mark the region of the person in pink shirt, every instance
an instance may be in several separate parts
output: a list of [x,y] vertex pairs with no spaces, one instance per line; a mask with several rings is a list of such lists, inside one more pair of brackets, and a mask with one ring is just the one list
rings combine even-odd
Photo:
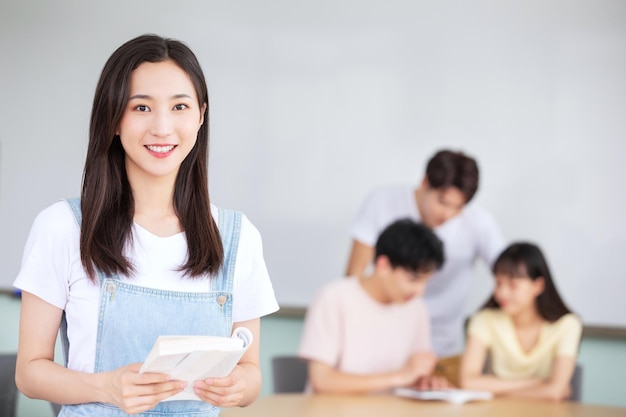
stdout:
[[308,361],[309,380],[308,389],[316,393],[346,393],[359,394],[389,392],[397,387],[440,388],[447,386],[445,378],[432,376],[437,358],[432,350],[430,320],[426,307],[421,298],[427,281],[444,262],[443,243],[429,228],[410,219],[401,219],[385,228],[376,242],[374,265],[371,273],[347,280],[341,279],[324,286],[307,310],[301,343],[298,355]]

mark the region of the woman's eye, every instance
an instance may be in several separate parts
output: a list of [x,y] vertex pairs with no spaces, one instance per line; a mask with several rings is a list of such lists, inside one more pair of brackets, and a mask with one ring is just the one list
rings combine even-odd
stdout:
[[178,104],[174,106],[174,110],[183,110],[188,108],[189,107],[185,104]]
[[135,109],[141,112],[147,112],[149,111],[149,107],[145,105],[139,105],[135,107]]

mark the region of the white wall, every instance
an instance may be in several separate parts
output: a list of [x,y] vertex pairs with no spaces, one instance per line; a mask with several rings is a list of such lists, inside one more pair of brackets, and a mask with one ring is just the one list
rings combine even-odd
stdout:
[[[124,41],[148,31],[185,40],[197,54],[208,78],[211,101],[212,146],[210,183],[214,202],[246,212],[264,236],[266,260],[281,304],[304,306],[321,284],[342,275],[349,249],[348,226],[364,196],[375,186],[392,183],[418,184],[427,158],[437,149],[450,146],[478,157],[483,176],[476,202],[492,210],[508,239],[530,239],[542,245],[565,298],[588,324],[626,326],[626,303],[619,301],[626,286],[621,278],[620,258],[626,251],[623,184],[626,123],[626,2],[616,0],[558,1],[533,0],[407,1],[201,1],[65,2],[0,0],[0,286],[8,287],[19,270],[19,259],[33,218],[39,210],[59,198],[78,195],[93,91],[101,68],[112,51]],[[492,283],[483,267],[467,311],[482,301]]]

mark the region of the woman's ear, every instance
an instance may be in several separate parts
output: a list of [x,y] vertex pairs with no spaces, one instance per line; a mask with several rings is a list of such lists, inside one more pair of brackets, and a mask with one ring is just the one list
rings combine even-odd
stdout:
[[533,280],[533,284],[535,292],[535,296],[538,296],[542,294],[545,289],[545,281],[544,277],[540,276]]
[[207,110],[207,103],[204,103],[201,108],[200,110],[200,114],[199,127],[204,123],[206,108]]

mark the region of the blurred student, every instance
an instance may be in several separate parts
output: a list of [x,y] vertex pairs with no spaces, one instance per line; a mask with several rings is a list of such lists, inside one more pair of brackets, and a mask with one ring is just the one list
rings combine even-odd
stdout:
[[[567,399],[570,394],[570,381],[574,371],[582,328],[581,322],[565,305],[557,291],[545,258],[538,247],[529,243],[515,243],[508,247],[498,258],[493,267],[496,283],[493,295],[479,312],[471,318],[468,328],[468,338],[461,365],[460,380],[463,388],[492,391],[495,395],[504,396],[557,400]],[[483,369],[488,356],[492,374],[483,374]]]
[[299,354],[309,361],[309,385],[315,393],[371,393],[389,391],[395,387],[414,386],[425,388],[440,388],[448,385],[442,377],[431,377],[437,358],[431,350],[430,323],[428,312],[421,298],[427,282],[444,261],[442,243],[430,229],[409,219],[403,219],[393,223],[384,230],[377,241],[373,271],[369,275],[347,280],[343,279],[328,284],[322,289],[308,309]]
[[424,178],[418,188],[406,186],[384,187],[373,191],[366,199],[352,225],[351,232],[353,243],[347,269],[347,276],[357,276],[363,273],[374,257],[374,244],[378,235],[387,225],[400,218],[410,218],[431,228],[444,243],[445,263],[426,287],[424,298],[432,320],[433,349],[439,357],[458,355],[463,349],[463,325],[466,317],[464,307],[470,288],[476,260],[480,258],[491,266],[498,254],[504,249],[505,243],[499,228],[490,214],[478,206],[469,204],[478,189],[479,172],[476,160],[462,153],[449,150],[440,150],[429,160]]

